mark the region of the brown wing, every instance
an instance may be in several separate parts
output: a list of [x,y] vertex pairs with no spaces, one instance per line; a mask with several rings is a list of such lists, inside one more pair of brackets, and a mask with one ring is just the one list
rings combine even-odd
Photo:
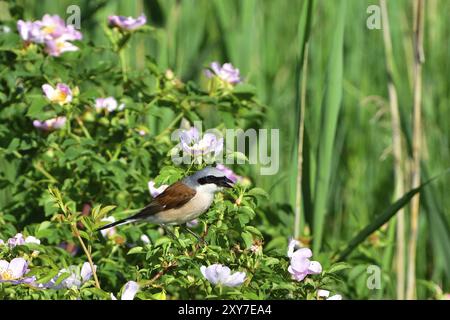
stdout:
[[181,182],[176,182],[168,187],[149,204],[138,213],[131,218],[142,219],[149,216],[153,215],[161,211],[169,209],[179,208],[185,204],[194,197],[196,193],[195,189],[190,188]]
[[169,209],[181,207],[194,197],[196,193],[196,190],[191,188],[187,186],[181,182],[176,182],[167,188],[159,195],[153,200],[165,208],[163,209]]

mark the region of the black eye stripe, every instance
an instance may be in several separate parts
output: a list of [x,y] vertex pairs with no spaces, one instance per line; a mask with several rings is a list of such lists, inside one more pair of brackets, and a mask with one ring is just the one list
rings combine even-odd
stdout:
[[206,184],[212,183],[216,184],[224,179],[224,177],[218,177],[210,175],[209,176],[203,177],[197,180],[199,184],[203,185]]

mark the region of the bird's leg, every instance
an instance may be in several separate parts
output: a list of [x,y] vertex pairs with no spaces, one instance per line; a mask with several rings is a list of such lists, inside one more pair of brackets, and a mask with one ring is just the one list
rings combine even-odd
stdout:
[[203,244],[207,245],[207,244],[206,240],[197,235],[197,234],[184,225],[182,225],[182,228],[188,232],[195,237],[198,241],[203,243]]
[[178,238],[176,236],[166,225],[163,224],[161,225],[165,232],[167,234],[175,240],[178,241]]

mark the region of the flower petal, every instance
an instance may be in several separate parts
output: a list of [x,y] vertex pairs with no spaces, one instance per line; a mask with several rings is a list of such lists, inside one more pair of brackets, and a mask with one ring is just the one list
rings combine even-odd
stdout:
[[204,275],[206,279],[210,282],[215,285],[219,282],[219,275],[217,271],[217,269],[221,267],[221,265],[220,265],[215,264],[210,266],[205,269],[205,273]]
[[197,227],[199,223],[198,219],[194,219],[192,220],[187,222],[186,225],[189,228],[193,228]]
[[[101,230],[100,231],[101,233],[104,238],[110,238],[114,236],[116,232],[116,231],[115,227],[110,228]],[[112,223],[116,221],[114,217],[112,216],[108,216],[110,217],[107,217],[100,220],[103,221],[107,222]]]
[[62,281],[60,285],[53,288],[58,289],[64,287],[68,289],[72,288],[73,287],[79,288],[81,285],[82,284],[80,280],[76,275],[75,273],[71,273],[71,275]]
[[297,272],[303,273],[308,271],[309,266],[310,262],[308,258],[312,256],[312,253],[310,249],[306,248],[303,248],[296,251],[292,254],[291,261],[291,267]]
[[321,297],[328,297],[330,293],[330,291],[322,289],[319,289],[317,292],[318,296]]
[[29,236],[25,238],[25,243],[41,244],[39,243],[41,243],[40,240],[33,236]]
[[121,300],[133,300],[136,294],[139,289],[139,285],[137,282],[133,281],[128,281],[125,285],[121,296]]
[[308,268],[308,273],[311,274],[320,274],[322,271],[322,267],[320,263],[316,261],[311,261]]
[[20,278],[26,273],[28,264],[26,260],[22,258],[15,258],[13,259],[12,259],[9,265],[8,270],[10,270],[12,274],[13,279],[17,279]]
[[216,61],[215,61],[211,63],[210,67],[217,76],[220,72],[221,67],[219,63]]
[[144,234],[142,236],[141,234],[140,240],[145,244],[149,244],[150,242],[150,240],[148,236]]
[[169,185],[161,185],[160,187],[156,188],[155,186],[155,182],[152,180],[148,182],[148,185],[149,191],[152,197],[154,198],[156,197],[164,191],[168,186]]
[[191,127],[190,129],[186,130],[182,130],[182,132],[180,134],[180,141],[186,143],[184,144],[189,145],[193,143],[198,142],[199,138],[199,132],[197,128],[195,127]]
[[291,268],[293,267],[288,267],[288,270],[291,274],[293,279],[297,281],[301,281],[308,275],[307,272],[296,272],[296,271]]
[[221,269],[222,265],[218,264],[214,264],[207,267],[206,266],[202,266],[200,269],[204,277],[210,282],[215,285],[216,284],[219,282],[219,272]]
[[[83,283],[87,281],[92,277],[93,273],[93,272],[89,263],[90,262],[85,262],[82,267],[80,273],[82,280]],[[94,270],[96,270],[96,266],[94,264]]]
[[299,245],[300,243],[296,239],[292,239],[289,241],[287,255],[290,259],[291,258],[294,252],[295,247]]
[[245,280],[246,275],[245,272],[235,272],[235,273],[228,277],[228,278],[223,284],[230,287],[235,287],[243,284]]
[[48,84],[44,84],[43,86],[42,84],[42,89],[44,92],[46,96],[49,100],[52,100],[54,93],[55,89],[51,86]]
[[7,269],[8,271],[9,263],[9,262],[5,260],[0,260],[0,274],[6,271]]
[[328,298],[326,299],[328,300],[342,300],[342,296],[338,294],[332,296]]
[[231,275],[231,271],[229,267],[220,265],[216,267],[216,271],[218,279],[218,283],[220,283],[225,284],[230,276]]
[[[203,265],[200,267],[200,270],[203,276],[206,278],[206,271],[207,267]],[[0,262],[3,261],[5,260],[1,260]]]

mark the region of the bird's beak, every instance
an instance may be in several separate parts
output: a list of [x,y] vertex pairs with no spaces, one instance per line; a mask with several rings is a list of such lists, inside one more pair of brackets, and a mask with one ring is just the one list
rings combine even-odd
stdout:
[[218,183],[218,186],[222,187],[231,188],[233,187],[234,182],[228,178],[227,177],[223,177],[223,179],[222,177]]

